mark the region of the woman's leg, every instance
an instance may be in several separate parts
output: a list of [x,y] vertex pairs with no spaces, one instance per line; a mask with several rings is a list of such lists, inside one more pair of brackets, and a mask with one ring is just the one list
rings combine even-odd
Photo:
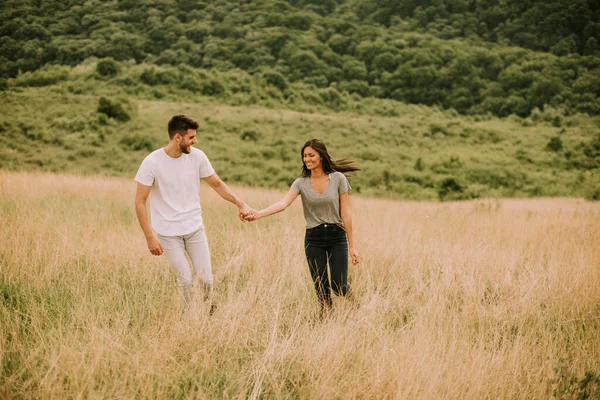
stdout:
[[322,306],[331,306],[330,286],[327,271],[327,255],[326,250],[309,242],[308,235],[305,241],[305,252],[311,275],[317,295],[318,300]]
[[340,232],[340,234],[335,236],[331,242],[331,244],[328,250],[332,290],[335,294],[344,296],[349,293],[350,286],[348,282],[348,249],[347,238],[345,232]]

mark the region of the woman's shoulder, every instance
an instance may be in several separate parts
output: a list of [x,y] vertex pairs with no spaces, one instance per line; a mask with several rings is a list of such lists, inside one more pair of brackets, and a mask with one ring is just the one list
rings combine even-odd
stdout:
[[341,172],[337,171],[333,172],[330,175],[331,178],[334,178],[338,180],[347,180],[346,176]]
[[301,176],[295,179],[292,184],[292,188],[294,186],[301,186],[305,183],[308,178],[309,177],[305,177]]

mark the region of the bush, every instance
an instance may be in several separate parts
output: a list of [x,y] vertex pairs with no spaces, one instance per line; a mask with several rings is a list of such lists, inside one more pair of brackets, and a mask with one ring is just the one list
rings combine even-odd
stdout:
[[125,148],[129,150],[137,151],[142,150],[152,151],[154,148],[152,141],[148,137],[137,134],[133,134],[135,135],[125,136],[120,140],[120,144]]
[[98,106],[97,110],[99,113],[107,115],[110,118],[123,122],[130,120],[130,116],[122,107],[121,103],[112,101],[101,96]]
[[260,136],[261,135],[257,132],[253,130],[246,130],[248,131],[244,131],[240,136],[242,140],[247,141],[252,141],[256,142],[259,140]]
[[283,75],[278,72],[274,71],[267,71],[263,73],[263,77],[268,84],[273,86],[277,88],[282,91],[286,90],[288,88],[288,84],[286,80]]
[[34,87],[49,86],[68,79],[70,72],[70,68],[64,67],[53,66],[51,67],[43,68],[34,72],[24,74],[17,77],[15,81],[16,86],[32,86]]
[[106,58],[99,61],[96,66],[96,71],[100,76],[107,77],[114,77],[119,73],[120,69],[119,65],[114,59],[110,58]]
[[590,188],[585,194],[585,196],[584,196],[586,200],[595,201],[600,201],[600,184],[597,184],[594,188]]
[[550,139],[546,146],[546,150],[549,151],[558,152],[562,150],[563,148],[563,143],[561,138],[557,136]]
[[415,170],[419,171],[423,171],[425,168],[425,164],[422,158],[423,157],[418,157],[418,158],[415,163],[414,168]]
[[324,104],[331,108],[336,110],[345,105],[345,101],[340,94],[335,88],[331,88],[324,89],[319,91],[319,95],[323,101]]
[[459,200],[465,198],[464,191],[464,186],[459,183],[455,178],[449,177],[441,181],[438,190],[438,196],[441,201],[448,200]]
[[429,125],[429,131],[432,136],[433,136],[438,133],[443,134],[441,135],[447,136],[450,134],[449,133],[446,129],[446,128],[441,125],[437,123],[433,123]]
[[370,93],[370,89],[368,83],[363,81],[355,80],[345,81],[339,83],[338,86],[339,90],[347,92],[351,94],[355,93],[363,97],[367,97]]
[[214,79],[210,79],[202,84],[200,90],[200,91],[203,95],[212,96],[217,96],[223,94],[225,91],[225,87],[218,81]]
[[140,76],[140,80],[144,83],[151,86],[157,84],[155,76],[155,73],[154,68],[148,68],[143,71]]

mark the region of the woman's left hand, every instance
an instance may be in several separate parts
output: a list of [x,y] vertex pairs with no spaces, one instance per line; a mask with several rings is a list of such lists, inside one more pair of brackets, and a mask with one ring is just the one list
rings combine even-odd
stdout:
[[352,264],[355,265],[359,264],[360,260],[360,256],[358,252],[353,248],[349,248],[349,253],[352,259]]

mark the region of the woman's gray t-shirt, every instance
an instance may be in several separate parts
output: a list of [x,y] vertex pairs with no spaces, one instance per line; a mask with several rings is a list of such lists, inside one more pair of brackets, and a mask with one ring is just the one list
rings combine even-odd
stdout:
[[309,177],[301,177],[296,179],[290,187],[301,195],[303,208],[307,229],[313,228],[322,224],[335,224],[344,229],[343,222],[340,215],[340,205],[339,196],[352,189],[345,175],[340,172],[334,172],[329,175],[329,184],[325,191],[321,194],[317,193],[312,186]]

